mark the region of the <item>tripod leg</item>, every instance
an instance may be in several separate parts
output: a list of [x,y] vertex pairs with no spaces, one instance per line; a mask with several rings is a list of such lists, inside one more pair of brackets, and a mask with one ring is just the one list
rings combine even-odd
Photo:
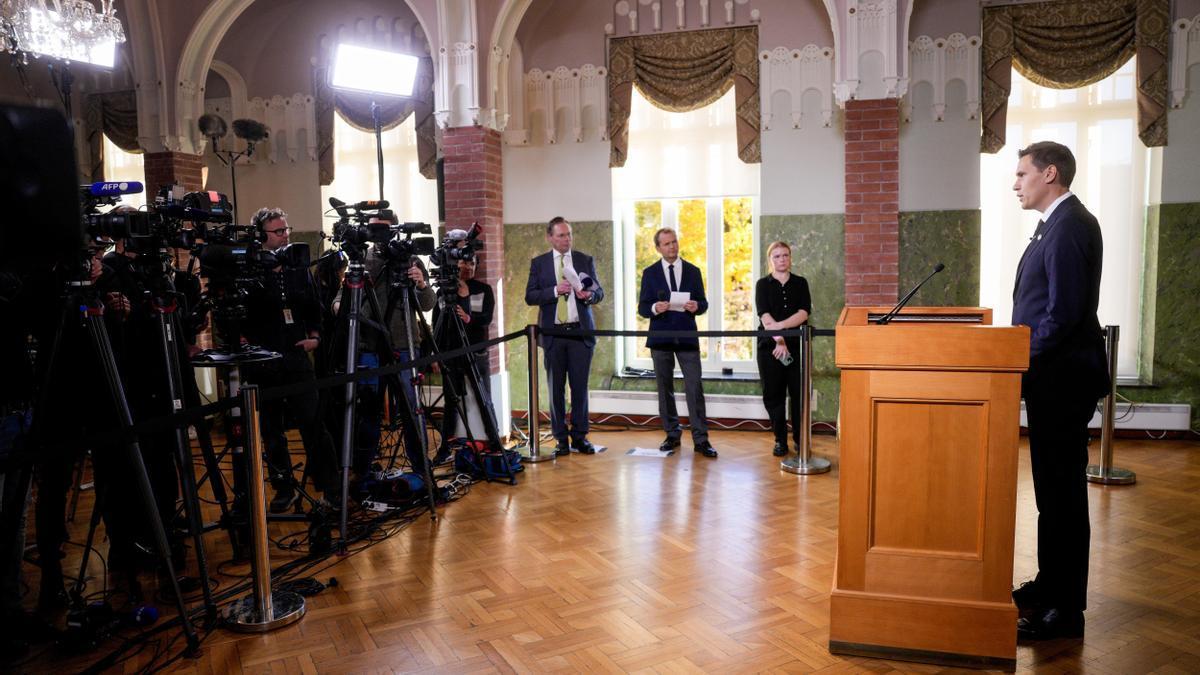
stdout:
[[[173,435],[178,469],[186,513],[193,540],[207,618],[211,622],[217,619],[217,608],[209,582],[208,564],[203,539],[203,527],[190,446],[183,427],[176,426],[173,430]],[[175,339],[179,334],[175,313],[166,314],[157,312],[160,334],[160,345],[164,354],[169,395],[175,411],[183,409],[184,401],[181,377],[180,352]]]
[[89,523],[89,529],[86,537],[77,578],[75,583],[70,592],[72,601],[82,606],[87,568],[93,548],[96,531],[100,522],[107,495],[107,490],[97,486],[93,508]]
[[[137,440],[130,438],[124,445],[128,460],[137,482],[144,509],[147,513],[160,557],[170,579],[189,653],[199,648],[199,640],[191,623],[171,558],[169,545]],[[119,421],[123,430],[128,431],[133,425],[130,411],[103,319],[99,311],[88,308],[87,313],[87,324],[94,346],[104,368],[109,392],[119,412]]]
[[[349,537],[347,524],[348,512],[349,476],[354,439],[356,382],[352,380],[345,385],[345,406],[341,461],[341,481],[340,540],[339,551],[344,555]],[[347,375],[356,373],[358,357],[359,324],[365,271],[361,262],[350,264],[345,281],[344,289],[349,291],[350,305],[345,367]]]

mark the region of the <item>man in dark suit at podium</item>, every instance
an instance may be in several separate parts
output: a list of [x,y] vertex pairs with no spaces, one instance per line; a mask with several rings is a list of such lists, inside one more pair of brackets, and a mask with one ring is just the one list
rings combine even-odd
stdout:
[[1021,382],[1026,406],[1033,480],[1038,511],[1038,576],[1012,592],[1015,604],[1027,615],[1018,622],[1018,636],[1027,639],[1083,637],[1090,536],[1085,473],[1088,460],[1088,424],[1109,383],[1103,340],[1097,315],[1102,263],[1102,236],[1097,220],[1069,190],[1077,166],[1070,150],[1056,142],[1037,142],[1020,151],[1014,189],[1023,209],[1040,211],[1042,218],[1019,264],[1015,280],[1012,324],[1031,328],[1030,365]]
[[[704,314],[708,307],[700,269],[679,257],[679,246],[675,230],[661,227],[654,235],[655,247],[662,257],[643,271],[638,306],[638,314],[649,319],[651,331],[695,331],[697,327],[695,317]],[[667,436],[659,450],[672,451],[679,447],[682,433],[674,396],[674,367],[677,359],[683,375],[694,451],[706,457],[715,458],[719,453],[709,444],[698,337],[661,337],[651,335],[645,345],[650,349],[657,382],[659,413]],[[688,293],[690,297],[680,306],[672,308],[672,293]]]
[[[570,223],[564,217],[555,217],[548,223],[546,236],[552,250],[532,259],[525,295],[527,305],[540,307],[538,325],[544,329],[558,329],[568,334],[556,336],[543,334],[539,339],[545,355],[544,359],[550,386],[551,428],[557,443],[555,452],[556,456],[568,456],[572,447],[582,454],[595,454],[596,448],[588,439],[588,378],[596,338],[572,333],[594,330],[595,324],[591,306],[603,300],[604,292],[597,276],[593,257],[573,249],[573,235]],[[567,425],[565,391],[569,382],[571,393],[570,430]]]

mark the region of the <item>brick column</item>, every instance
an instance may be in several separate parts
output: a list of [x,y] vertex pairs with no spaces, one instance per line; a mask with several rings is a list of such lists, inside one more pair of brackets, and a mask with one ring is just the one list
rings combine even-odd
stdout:
[[202,190],[202,177],[203,157],[192,154],[166,151],[158,153],[148,153],[144,155],[145,192],[147,203],[152,203],[161,186],[178,184],[190,191]]
[[898,300],[898,194],[899,107],[896,99],[847,101],[845,112],[845,294],[847,305],[892,305]]
[[[477,278],[496,289],[504,274],[503,209],[501,135],[497,131],[481,127],[459,127],[445,130],[443,134],[445,222],[447,229],[468,228],[476,220],[483,229],[480,239],[485,242],[476,274]],[[499,349],[492,349],[490,373],[499,372]],[[492,338],[497,335],[498,320],[494,320],[489,333]],[[498,305],[495,311],[499,317],[503,309]],[[517,291],[513,289],[505,289],[510,294]]]

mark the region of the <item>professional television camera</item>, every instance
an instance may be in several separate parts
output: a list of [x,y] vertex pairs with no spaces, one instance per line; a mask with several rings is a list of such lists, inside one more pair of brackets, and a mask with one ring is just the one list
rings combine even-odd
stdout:
[[431,272],[433,276],[433,283],[439,294],[451,296],[457,292],[457,283],[459,279],[458,261],[473,261],[476,257],[476,253],[484,248],[484,242],[478,240],[478,236],[482,233],[482,228],[475,221],[469,230],[450,230],[440,244],[430,255]]
[[433,237],[413,237],[413,235],[432,234],[432,228],[428,223],[410,222],[399,223],[387,200],[369,200],[350,204],[331,197],[329,203],[339,217],[333,227],[333,241],[339,244],[351,261],[362,261],[369,244],[377,244],[377,250],[386,263],[393,263],[400,267],[407,268],[411,257],[415,255],[431,255],[435,249]]

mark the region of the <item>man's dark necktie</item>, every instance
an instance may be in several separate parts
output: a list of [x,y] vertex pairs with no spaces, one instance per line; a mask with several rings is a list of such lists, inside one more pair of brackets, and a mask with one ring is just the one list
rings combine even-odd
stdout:
[[670,288],[672,292],[676,292],[678,290],[677,285],[676,278],[673,267],[673,264],[669,264],[668,267]]
[[1034,241],[1040,238],[1044,231],[1045,225],[1045,220],[1039,220],[1035,229],[1035,231],[1031,238],[1031,241]]

